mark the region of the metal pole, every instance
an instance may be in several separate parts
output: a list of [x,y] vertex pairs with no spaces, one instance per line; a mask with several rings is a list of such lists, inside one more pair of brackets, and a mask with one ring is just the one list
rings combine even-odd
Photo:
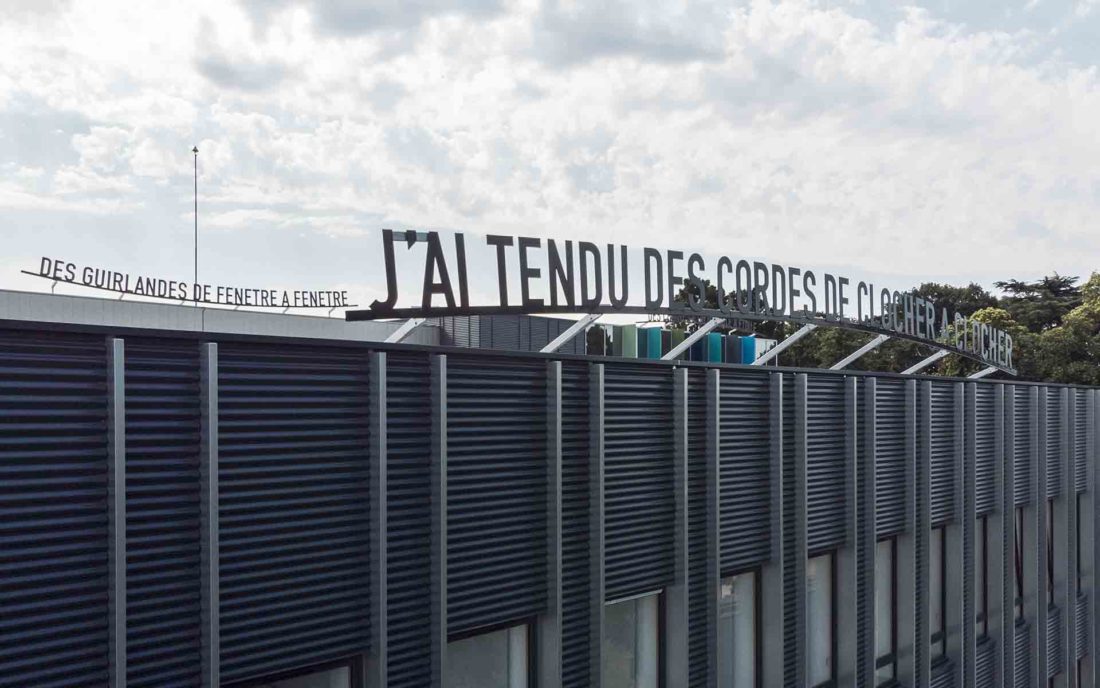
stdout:
[[198,303],[199,292],[197,288],[198,282],[198,222],[197,199],[197,158],[198,150],[196,145],[192,150],[194,159],[194,282],[193,289],[195,289],[193,294],[196,307]]

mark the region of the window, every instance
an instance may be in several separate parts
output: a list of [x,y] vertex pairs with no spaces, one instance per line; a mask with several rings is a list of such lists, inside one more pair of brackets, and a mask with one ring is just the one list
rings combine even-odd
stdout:
[[945,531],[944,526],[932,529],[929,550],[929,561],[930,583],[929,587],[931,644],[933,659],[946,655],[945,610],[946,605],[945,574]]
[[757,616],[756,607],[757,572],[749,572],[724,579],[721,583],[719,609],[719,630],[720,655],[718,659],[719,673],[719,688],[754,688],[756,684]]
[[987,574],[988,570],[987,537],[988,518],[983,516],[977,519],[975,530],[974,566],[975,574],[975,632],[977,639],[988,635],[988,595]]
[[527,625],[520,625],[476,635],[450,642],[447,649],[448,672],[444,679],[445,688],[527,688],[529,673],[529,634]]
[[896,635],[897,631],[896,618],[897,602],[895,582],[897,574],[896,540],[891,538],[877,542],[875,558],[875,633],[876,683],[882,683],[896,678]]
[[608,604],[605,611],[602,659],[603,688],[658,688],[660,644],[660,594],[650,594],[632,599]]
[[812,558],[808,561],[806,586],[807,602],[807,679],[809,687],[827,684],[833,680],[834,612],[834,594],[833,555],[830,553]]

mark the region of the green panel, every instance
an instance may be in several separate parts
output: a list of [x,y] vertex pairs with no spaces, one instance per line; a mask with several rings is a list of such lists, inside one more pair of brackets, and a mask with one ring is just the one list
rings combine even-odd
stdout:
[[706,335],[706,360],[709,362],[723,362],[723,345],[724,343],[722,334],[712,332]]

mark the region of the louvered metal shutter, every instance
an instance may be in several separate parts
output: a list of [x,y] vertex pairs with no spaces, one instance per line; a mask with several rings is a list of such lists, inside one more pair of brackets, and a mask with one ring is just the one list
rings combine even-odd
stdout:
[[1014,493],[1015,505],[1019,507],[1027,505],[1031,501],[1033,489],[1031,479],[1031,459],[1030,392],[1028,387],[1014,387],[1014,404],[1013,429],[1015,440],[1012,450],[1014,458]]
[[589,640],[590,636],[589,591],[590,564],[589,525],[589,383],[587,363],[565,361],[562,365],[562,465],[563,477],[562,527],[562,590],[563,600],[562,623],[562,684],[564,688],[586,688],[589,684]]
[[447,606],[448,632],[452,634],[531,617],[544,610],[546,602],[546,369],[544,361],[503,360],[449,356],[447,368]]
[[1048,498],[1054,498],[1061,495],[1062,485],[1062,430],[1061,423],[1062,415],[1061,411],[1060,388],[1047,388],[1039,392],[1047,394],[1046,433],[1046,450],[1045,455],[1047,471],[1047,482]]
[[1047,646],[1048,678],[1053,677],[1064,670],[1064,658],[1061,607],[1050,607],[1048,611],[1047,630]]
[[976,687],[981,688],[994,688],[995,672],[995,655],[996,643],[991,639],[987,637],[977,642],[975,652],[975,665]]
[[979,516],[994,511],[996,499],[995,493],[996,427],[994,386],[986,384],[977,384],[976,389],[976,410],[975,417],[976,425],[973,435],[975,443],[975,504],[976,512]]
[[840,376],[808,376],[807,397],[807,517],[808,523],[807,542],[809,557],[840,546],[845,542],[847,508],[845,472],[846,461],[845,422],[845,397],[844,378]]
[[390,688],[421,688],[430,684],[431,628],[430,592],[431,588],[431,434],[427,429],[431,422],[431,387],[429,361],[427,354],[389,352],[386,357],[387,419],[387,579],[388,679]]
[[129,339],[125,341],[127,528],[127,685],[154,688],[170,685],[198,685],[201,659],[201,605],[199,461],[200,415],[198,343],[192,342]]
[[876,529],[878,538],[899,533],[905,529],[906,490],[906,418],[904,381],[880,378],[877,382],[875,418],[876,428],[875,453],[875,479]]
[[[930,515],[933,526],[949,522],[954,518],[954,506],[955,456],[957,445],[957,417],[956,388],[954,383],[931,381],[931,423],[930,446],[931,461],[930,472]],[[923,404],[918,404],[923,414]],[[924,432],[918,432],[918,437],[922,436]]]
[[368,644],[369,594],[369,389],[367,352],[312,349],[225,343],[219,347],[219,427],[221,674],[224,681],[233,681],[345,657],[363,651]]
[[739,373],[723,370],[720,379],[719,457],[720,475],[720,547],[721,567],[723,572],[743,570],[767,561],[770,556],[771,495],[770,491],[771,437],[769,377],[765,374]]
[[1076,652],[1075,657],[1079,659],[1088,653],[1089,625],[1089,620],[1088,597],[1084,594],[1079,594],[1076,601],[1075,610],[1075,648]]
[[949,660],[942,660],[932,665],[930,680],[929,684],[931,688],[953,688],[955,685],[955,669],[953,663]]
[[707,645],[708,627],[708,602],[712,594],[708,591],[707,519],[707,391],[706,370],[692,367],[688,372],[688,431],[689,435],[688,470],[688,509],[689,547],[688,552],[689,598],[689,687],[694,688],[706,688],[707,682],[708,649]]
[[1087,444],[1088,418],[1088,392],[1084,390],[1073,390],[1069,392],[1075,396],[1074,440],[1073,448],[1075,475],[1075,488],[1077,492],[1084,492],[1087,488],[1088,450]]
[[672,382],[671,369],[664,367],[608,365],[605,370],[605,482],[606,594],[609,600],[662,588],[674,574],[673,548],[674,505],[673,501]]
[[1015,646],[1014,663],[1015,688],[1026,688],[1031,683],[1030,624],[1021,618],[1014,625],[1014,642]]
[[784,561],[783,599],[784,634],[784,684],[789,685],[798,685],[797,665],[799,660],[797,650],[799,637],[804,637],[805,618],[800,612],[796,592],[801,579],[805,578],[806,562],[799,560],[796,537],[795,472],[796,468],[795,429],[795,379],[793,375],[783,374],[782,378],[783,454],[782,478],[783,508],[782,544]]
[[0,630],[0,687],[106,686],[108,649],[107,396],[106,344],[103,337],[66,334],[0,331],[0,486]]

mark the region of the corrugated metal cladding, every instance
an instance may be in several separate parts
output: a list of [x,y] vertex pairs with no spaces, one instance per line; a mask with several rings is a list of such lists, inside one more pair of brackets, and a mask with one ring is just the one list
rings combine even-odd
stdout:
[[0,686],[10,688],[106,685],[108,674],[108,577],[106,347],[104,337],[62,333],[0,332],[0,529]]
[[1062,611],[1060,607],[1051,606],[1048,610],[1047,631],[1047,644],[1048,678],[1053,677],[1064,670],[1064,664],[1062,616]]
[[[108,345],[101,334],[0,329],[0,688],[106,686],[111,658],[108,592],[116,572],[125,575],[128,685],[185,686],[198,683],[202,581],[200,550],[200,342],[195,339],[125,338],[126,455],[126,567],[109,569]],[[371,427],[384,409],[372,406],[371,346],[333,342],[301,343],[226,337],[219,344],[221,671],[224,684],[366,653],[380,645],[370,638],[371,494]],[[805,641],[801,518],[808,517],[815,548],[841,543],[823,499],[843,489],[834,471],[845,464],[844,376],[818,373],[807,376],[806,403],[796,407],[797,375],[783,373],[782,437],[773,437],[772,370],[719,367],[720,426],[708,429],[707,367],[688,363],[688,666],[680,683],[695,688],[712,679],[708,546],[719,545],[721,569],[727,576],[768,562],[770,516],[779,508],[784,516],[784,600],[761,599],[761,618],[786,618],[783,672],[791,685],[804,669]],[[528,619],[546,611],[547,357],[448,352],[449,606],[451,632]],[[673,579],[674,369],[665,363],[605,361],[607,598],[665,588]],[[432,431],[431,356],[441,351],[397,346],[386,350],[386,493],[386,613],[388,686],[420,688],[431,685],[432,617]],[[589,688],[592,682],[590,504],[590,361],[569,359],[562,363],[562,675],[569,688]],[[875,501],[881,535],[903,531],[907,466],[907,379],[879,377],[875,417],[856,420],[876,430]],[[718,533],[709,533],[707,433],[718,431],[721,515]],[[1083,596],[1074,609],[1051,610],[1054,667],[1066,660],[1062,614],[1076,613],[1078,653],[1089,635]],[[1030,386],[1017,389],[1014,456],[1027,458]],[[799,475],[795,441],[797,409],[807,409],[807,475]],[[771,503],[770,476],[772,449],[781,450],[782,500]],[[928,566],[928,531],[915,535],[917,567]],[[1087,430],[1077,399],[1075,452]],[[917,463],[918,480],[931,480],[934,464]],[[976,416],[978,442],[991,416],[980,409]],[[927,638],[927,619],[917,615],[915,634]],[[865,598],[856,612],[863,621],[874,611]],[[1025,645],[1017,656],[1022,677],[1029,659]],[[856,532],[866,534],[872,519],[858,519]],[[928,661],[928,645],[921,644],[917,662]],[[795,496],[807,489],[807,514]],[[921,501],[918,523],[932,506]],[[898,603],[925,606],[927,597]]]
[[447,604],[449,634],[533,617],[546,607],[546,391],[547,369],[545,362],[508,359],[497,361],[449,356],[447,370],[447,519],[448,577]]
[[562,590],[563,599],[562,682],[564,688],[584,688],[589,685],[590,645],[589,581],[590,577],[589,506],[589,383],[587,363],[566,361],[562,366]]
[[390,688],[421,688],[430,684],[431,622],[428,592],[431,588],[431,434],[427,429],[431,416],[430,373],[428,354],[389,352],[386,357],[387,414],[387,585],[388,677]]
[[987,637],[977,642],[975,656],[975,665],[976,687],[981,688],[995,688],[995,657],[996,643]]
[[606,595],[609,600],[662,588],[674,575],[673,545],[674,504],[673,495],[673,476],[672,377],[669,369],[607,364],[605,371],[605,481]]
[[1054,388],[1045,390],[1047,402],[1046,425],[1046,431],[1045,435],[1046,445],[1045,457],[1047,472],[1047,498],[1054,498],[1060,496],[1062,492],[1062,485],[1063,463],[1061,454],[1063,430],[1062,425],[1061,390]]
[[1031,625],[1022,619],[1016,622],[1014,626],[1014,670],[1015,688],[1025,688],[1031,684],[1031,658],[1030,645]]
[[[527,316],[474,315],[470,316],[449,316],[435,319],[442,332],[442,344],[449,346],[520,351],[539,351],[571,325],[574,321],[563,319]],[[585,338],[582,332],[558,349],[558,353],[585,354]]]
[[954,666],[952,662],[948,660],[937,662],[931,669],[931,674],[929,684],[930,688],[954,688],[955,684],[955,675]]
[[368,645],[369,593],[369,361],[362,351],[327,350],[319,357],[315,349],[228,343],[219,346],[220,504],[221,674],[224,682],[305,666],[354,654]]
[[877,379],[875,425],[875,483],[876,531],[879,538],[902,532],[906,526],[905,510],[906,506],[906,469],[908,462],[906,455],[906,445],[907,423],[904,381],[891,379]]
[[846,460],[845,378],[838,376],[811,376],[807,378],[807,513],[808,523],[807,542],[810,556],[838,547],[845,542],[848,501],[842,497],[846,489],[845,469]]
[[1013,389],[1014,401],[1013,430],[1015,441],[1012,449],[1014,460],[1014,499],[1017,507],[1023,506],[1031,502],[1033,491],[1033,483],[1031,475],[1031,444],[1032,438],[1030,402],[1031,388],[1027,387],[1017,387]]
[[996,406],[994,388],[987,385],[975,386],[976,402],[975,406],[976,420],[975,430],[973,434],[975,445],[974,452],[975,462],[975,504],[976,512],[979,516],[993,512],[996,506],[995,483],[996,437],[997,424],[996,419]]
[[[932,525],[939,525],[949,522],[954,518],[955,490],[955,465],[958,442],[957,433],[962,431],[957,422],[959,410],[956,401],[956,383],[930,381],[931,411],[930,455],[930,511]],[[919,441],[923,442],[923,432],[918,432]],[[919,404],[923,414],[924,404]]]
[[1088,446],[1088,392],[1083,390],[1075,390],[1071,392],[1075,400],[1073,429],[1074,433],[1073,451],[1075,472],[1075,488],[1077,492],[1083,492],[1087,490]]
[[127,339],[125,345],[127,524],[127,557],[128,651],[127,685],[155,688],[170,685],[195,685],[199,679],[201,640],[199,627],[201,604],[199,462],[199,348],[195,342]]
[[708,593],[708,562],[707,475],[707,389],[706,370],[691,367],[688,372],[688,509],[689,551],[688,574],[690,578],[689,593],[689,667],[688,685],[692,688],[706,688],[708,677],[708,603],[711,597]]
[[721,566],[724,573],[740,571],[766,562],[770,557],[770,532],[771,506],[770,480],[771,420],[769,381],[766,376],[722,371],[720,379],[719,457],[720,483],[720,548]]
[[1089,626],[1089,619],[1088,596],[1082,594],[1077,597],[1075,608],[1075,657],[1079,659],[1085,656],[1088,652]]

